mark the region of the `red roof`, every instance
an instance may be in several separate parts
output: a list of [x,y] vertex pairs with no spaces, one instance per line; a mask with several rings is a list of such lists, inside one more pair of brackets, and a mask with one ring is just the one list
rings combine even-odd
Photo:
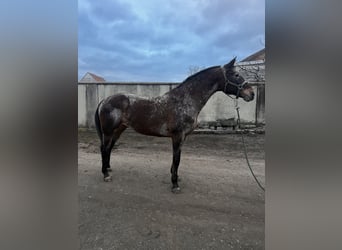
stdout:
[[96,81],[101,81],[102,82],[106,80],[102,77],[96,75],[92,73],[88,72],[88,74],[92,76]]
[[105,82],[105,79],[104,78],[92,73],[88,72],[82,77],[83,78],[79,81],[82,82],[88,82],[89,80],[90,79],[86,79],[87,74],[88,75],[92,77],[95,82]]

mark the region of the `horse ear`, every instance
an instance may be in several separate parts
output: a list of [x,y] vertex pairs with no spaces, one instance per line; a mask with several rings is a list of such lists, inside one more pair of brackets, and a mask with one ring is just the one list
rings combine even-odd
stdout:
[[232,68],[234,66],[236,59],[236,57],[234,57],[229,63],[224,66],[226,69]]

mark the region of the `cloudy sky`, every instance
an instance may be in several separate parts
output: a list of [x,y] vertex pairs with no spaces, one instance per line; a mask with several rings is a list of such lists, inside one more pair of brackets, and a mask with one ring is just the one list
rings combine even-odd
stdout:
[[79,79],[88,71],[100,75],[108,81],[136,81],[182,82],[188,75],[190,67],[207,67],[224,64],[236,56],[240,60],[265,47],[265,0],[163,0],[103,0],[99,1],[85,0],[78,0],[78,21],[79,27],[78,48],[78,75]]

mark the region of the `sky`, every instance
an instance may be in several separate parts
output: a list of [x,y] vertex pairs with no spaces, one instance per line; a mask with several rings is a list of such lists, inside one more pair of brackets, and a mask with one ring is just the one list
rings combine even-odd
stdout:
[[228,63],[235,55],[238,61],[265,47],[265,0],[163,0],[103,0],[99,1],[83,0],[78,0],[78,76],[79,80],[87,72],[91,72],[103,77],[110,82],[182,82],[189,74],[190,68],[196,67],[205,68]]

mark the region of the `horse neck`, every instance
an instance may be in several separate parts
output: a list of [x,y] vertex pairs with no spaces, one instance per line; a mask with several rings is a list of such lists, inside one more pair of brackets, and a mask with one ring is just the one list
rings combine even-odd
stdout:
[[220,74],[221,72],[219,67],[213,67],[188,78],[188,79],[184,81],[181,85],[174,89],[170,91],[170,94],[176,96],[182,100],[189,101],[198,109],[198,113],[202,109],[209,99],[214,93],[218,91],[223,90],[224,84],[224,79],[223,74]]

